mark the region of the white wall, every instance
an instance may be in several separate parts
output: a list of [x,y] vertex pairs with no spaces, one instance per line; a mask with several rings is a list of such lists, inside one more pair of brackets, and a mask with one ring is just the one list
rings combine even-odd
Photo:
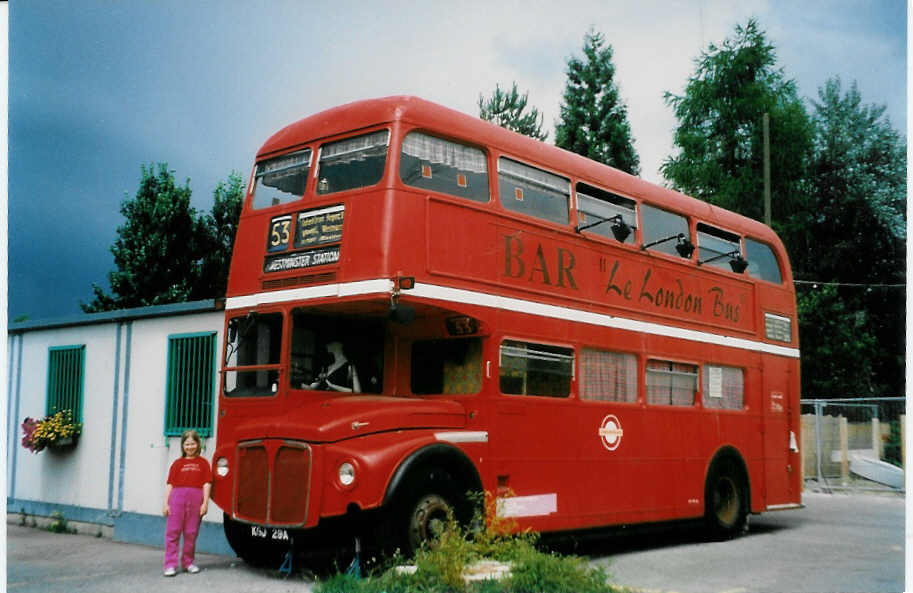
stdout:
[[[179,437],[164,437],[168,337],[176,334],[216,332],[216,361],[221,353],[224,312],[210,308],[201,312],[148,318],[139,313],[127,318],[100,323],[53,328],[12,329],[8,339],[9,353],[7,460],[8,512],[17,512],[16,504],[24,501],[106,512],[112,518],[122,512],[158,516],[162,507],[165,480],[170,463],[180,455]],[[85,344],[85,378],[83,396],[83,432],[75,449],[32,453],[21,446],[21,423],[25,417],[42,418],[46,410],[49,347]],[[204,441],[204,455],[210,456],[215,444],[214,435]],[[220,523],[221,515],[213,505],[206,520]],[[213,415],[217,397],[214,387]]]
[[[129,379],[126,458],[124,463],[123,498],[123,511],[151,514],[160,513],[164,500],[164,486],[170,464],[181,454],[179,437],[165,438],[164,433],[168,335],[217,331],[216,352],[221,354],[224,315],[221,311],[209,314],[145,320],[134,322],[131,354],[133,363]],[[204,456],[210,460],[215,443],[215,430],[213,436],[204,440]],[[221,514],[211,510],[205,519],[221,521]]]
[[[107,476],[111,426],[114,359],[115,326],[103,325],[45,331],[30,332],[22,336],[22,369],[16,374],[21,378],[18,414],[10,420],[15,426],[17,437],[13,445],[18,448],[15,465],[11,465],[8,481],[11,496],[22,499],[54,501],[58,503],[102,508],[106,506],[108,481]],[[83,406],[83,433],[77,446],[72,450],[57,452],[49,450],[34,454],[21,446],[21,423],[25,417],[42,418],[46,412],[49,353],[50,346],[82,345],[86,346]]]

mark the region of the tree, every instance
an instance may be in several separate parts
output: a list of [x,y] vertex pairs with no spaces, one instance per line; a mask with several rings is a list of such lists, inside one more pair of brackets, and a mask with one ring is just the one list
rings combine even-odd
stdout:
[[524,113],[528,105],[528,92],[520,95],[518,91],[517,83],[514,82],[510,91],[505,92],[497,85],[490,98],[486,100],[481,93],[478,100],[481,119],[494,123],[500,126],[542,141],[547,139],[548,133],[542,131],[543,115],[534,107],[530,107],[528,112]]
[[173,171],[169,171],[165,162],[142,168],[140,185],[134,198],[123,200],[120,210],[126,221],[116,230],[118,236],[110,250],[114,256],[115,268],[108,276],[112,294],[93,284],[94,300],[80,306],[87,313],[224,296],[231,253],[244,192],[243,181],[239,174],[232,172],[226,182],[220,182],[214,193],[214,205],[210,215],[200,216],[190,204],[191,192],[188,179],[183,186],[176,185]]
[[[863,367],[861,356],[847,357],[856,376],[848,378],[844,385],[856,393],[898,394],[904,391],[904,291],[898,285],[905,283],[906,144],[884,115],[885,106],[865,105],[855,83],[844,95],[840,79],[832,78],[818,92],[818,101],[811,101],[815,127],[814,148],[808,182],[810,189],[806,212],[793,221],[797,230],[788,234],[796,277],[839,284],[835,291],[842,307],[865,322],[864,330],[874,337]],[[808,342],[816,339],[822,328],[804,321],[807,328],[802,337],[804,351]],[[813,298],[816,289],[803,285],[800,300]],[[812,373],[808,379],[813,382],[827,380]]]
[[752,18],[745,27],[737,26],[734,36],[725,40],[720,48],[713,43],[695,60],[696,72],[689,78],[683,95],[665,94],[666,103],[673,107],[678,123],[673,140],[678,152],[664,161],[661,171],[674,188],[704,200],[763,221],[763,153],[762,129],[763,113],[769,113],[772,154],[771,194],[775,219],[786,221],[801,207],[802,183],[811,147],[812,127],[793,81],[785,78],[783,71],[776,69],[776,52]]
[[639,174],[640,162],[633,146],[626,105],[620,98],[618,88],[614,80],[615,68],[612,62],[613,50],[611,45],[606,45],[603,35],[592,30],[584,36],[584,60],[572,56],[567,63],[567,81],[560,110],[560,119],[556,124],[555,145],[635,175]]
[[197,299],[220,297],[225,295],[230,264],[238,222],[243,204],[245,189],[244,180],[238,172],[232,170],[226,181],[220,181],[214,191],[214,201],[211,213],[205,217],[204,222],[206,231],[202,256],[201,274],[197,285],[193,291],[192,297]]

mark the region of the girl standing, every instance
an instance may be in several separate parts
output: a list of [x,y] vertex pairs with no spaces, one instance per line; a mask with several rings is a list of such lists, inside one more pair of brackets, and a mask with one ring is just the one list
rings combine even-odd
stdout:
[[186,572],[194,574],[201,570],[194,564],[195,544],[202,518],[207,512],[211,489],[212,476],[210,466],[206,459],[200,456],[202,447],[200,437],[195,430],[186,430],[181,437],[182,456],[171,465],[165,489],[165,502],[162,514],[167,517],[165,539],[164,576],[175,576],[178,566],[178,545],[183,533],[183,544],[181,564]]

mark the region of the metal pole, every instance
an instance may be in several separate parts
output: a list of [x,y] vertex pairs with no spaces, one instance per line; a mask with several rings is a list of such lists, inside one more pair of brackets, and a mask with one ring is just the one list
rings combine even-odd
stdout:
[[765,224],[771,226],[771,186],[770,151],[769,115],[766,111],[763,115],[763,172],[764,194],[764,208]]
[[817,481],[820,488],[823,481],[823,474],[821,464],[822,447],[821,442],[821,429],[820,420],[824,404],[820,402],[815,402],[815,414],[816,436],[817,456],[816,454],[817,468]]

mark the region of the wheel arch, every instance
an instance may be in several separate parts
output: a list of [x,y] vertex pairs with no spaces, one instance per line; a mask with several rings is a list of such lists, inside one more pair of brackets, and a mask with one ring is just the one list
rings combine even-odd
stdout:
[[707,496],[710,485],[709,480],[711,473],[717,465],[727,462],[731,462],[740,473],[743,480],[743,485],[746,491],[749,512],[752,507],[752,488],[751,477],[746,463],[740,451],[735,447],[731,445],[724,445],[712,456],[705,469],[704,486],[705,484],[705,501]]
[[386,488],[382,505],[387,506],[397,499],[397,495],[403,487],[407,487],[411,478],[428,469],[442,470],[448,472],[457,483],[466,485],[464,492],[473,491],[481,492],[483,487],[480,475],[475,465],[463,451],[451,445],[442,443],[436,443],[422,447],[406,456],[399,464],[393,474]]

